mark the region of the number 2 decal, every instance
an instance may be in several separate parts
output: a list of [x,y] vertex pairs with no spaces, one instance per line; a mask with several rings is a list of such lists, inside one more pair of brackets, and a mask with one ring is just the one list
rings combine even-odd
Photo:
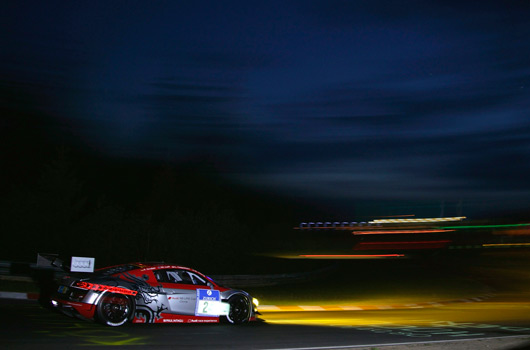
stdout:
[[204,303],[203,313],[207,313],[208,312],[207,307],[208,309],[208,303],[207,301],[205,302]]

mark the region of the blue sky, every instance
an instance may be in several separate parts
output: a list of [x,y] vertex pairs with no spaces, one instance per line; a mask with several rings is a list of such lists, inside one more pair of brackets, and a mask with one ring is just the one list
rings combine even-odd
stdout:
[[23,1],[10,1],[3,9],[2,89],[23,89],[41,97],[34,107],[55,121],[48,133],[68,134],[87,150],[106,157],[178,162],[203,158],[230,180],[269,191],[340,201],[371,199],[474,201],[511,206],[530,205],[530,3],[526,1],[276,1]]

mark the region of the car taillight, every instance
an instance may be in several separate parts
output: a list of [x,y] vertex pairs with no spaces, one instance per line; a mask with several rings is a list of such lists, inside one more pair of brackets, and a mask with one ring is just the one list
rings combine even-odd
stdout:
[[106,285],[96,284],[82,281],[78,281],[74,283],[73,287],[79,288],[87,290],[104,291],[108,291],[114,293],[118,293],[126,295],[130,295],[135,296],[139,292],[128,289],[120,287],[108,286]]

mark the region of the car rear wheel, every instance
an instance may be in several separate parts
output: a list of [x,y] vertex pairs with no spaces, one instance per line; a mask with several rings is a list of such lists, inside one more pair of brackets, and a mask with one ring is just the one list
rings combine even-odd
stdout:
[[132,299],[122,294],[110,293],[104,293],[102,296],[98,304],[97,309],[98,320],[102,323],[109,326],[121,326],[129,320],[133,314],[134,310],[134,305]]
[[230,308],[229,313],[227,316],[227,321],[233,324],[240,324],[247,323],[250,318],[250,302],[246,296],[237,294],[232,296],[228,300],[229,305],[230,303]]

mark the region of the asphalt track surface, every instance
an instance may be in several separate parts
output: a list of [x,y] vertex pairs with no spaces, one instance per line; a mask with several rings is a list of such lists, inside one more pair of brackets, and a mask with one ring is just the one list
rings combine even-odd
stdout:
[[[410,304],[398,305],[394,288],[383,288],[383,281],[394,281],[390,286],[410,285],[425,275],[414,275],[412,279],[405,279],[408,274],[419,272],[422,265],[415,261],[403,265],[385,264],[377,271],[385,272],[379,280],[369,279],[363,282],[383,290],[385,294],[384,303],[372,303],[368,309],[359,307],[339,311],[315,306],[326,299],[315,290],[314,300],[316,304],[304,310],[299,306],[284,309],[263,311],[259,322],[241,326],[234,326],[227,324],[159,324],[153,325],[131,324],[115,328],[71,318],[42,307],[36,301],[0,299],[0,349],[36,349],[121,347],[140,349],[328,349],[448,350],[505,349],[515,350],[530,349],[530,256],[527,251],[516,253],[489,254],[482,257],[471,256],[464,259],[442,260],[446,265],[443,270],[428,265],[426,270],[439,276],[466,276],[492,287],[495,292],[485,299],[479,298],[465,301],[455,300],[448,303],[432,303],[428,306],[418,304],[414,293],[407,296]],[[442,292],[445,288],[443,284],[435,286]]]
[[467,309],[458,305],[437,310],[398,310],[319,312],[280,312],[263,314],[261,321],[239,326],[224,324],[178,325],[168,324],[146,325],[130,324],[116,328],[106,327],[98,324],[70,318],[42,307],[35,301],[2,299],[0,303],[2,315],[0,339],[3,349],[38,349],[120,347],[142,349],[300,349],[379,348],[406,349],[415,348],[413,344],[428,344],[428,349],[437,349],[436,344],[446,344],[448,349],[453,349],[455,344],[471,339],[489,339],[470,342],[469,349],[496,348],[500,347],[484,347],[485,341],[494,341],[498,344],[518,339],[517,346],[509,349],[526,349],[530,342],[530,322],[525,309],[517,306],[510,311],[504,307],[497,320],[491,319],[487,322],[469,322],[474,316],[481,317],[471,306]]

